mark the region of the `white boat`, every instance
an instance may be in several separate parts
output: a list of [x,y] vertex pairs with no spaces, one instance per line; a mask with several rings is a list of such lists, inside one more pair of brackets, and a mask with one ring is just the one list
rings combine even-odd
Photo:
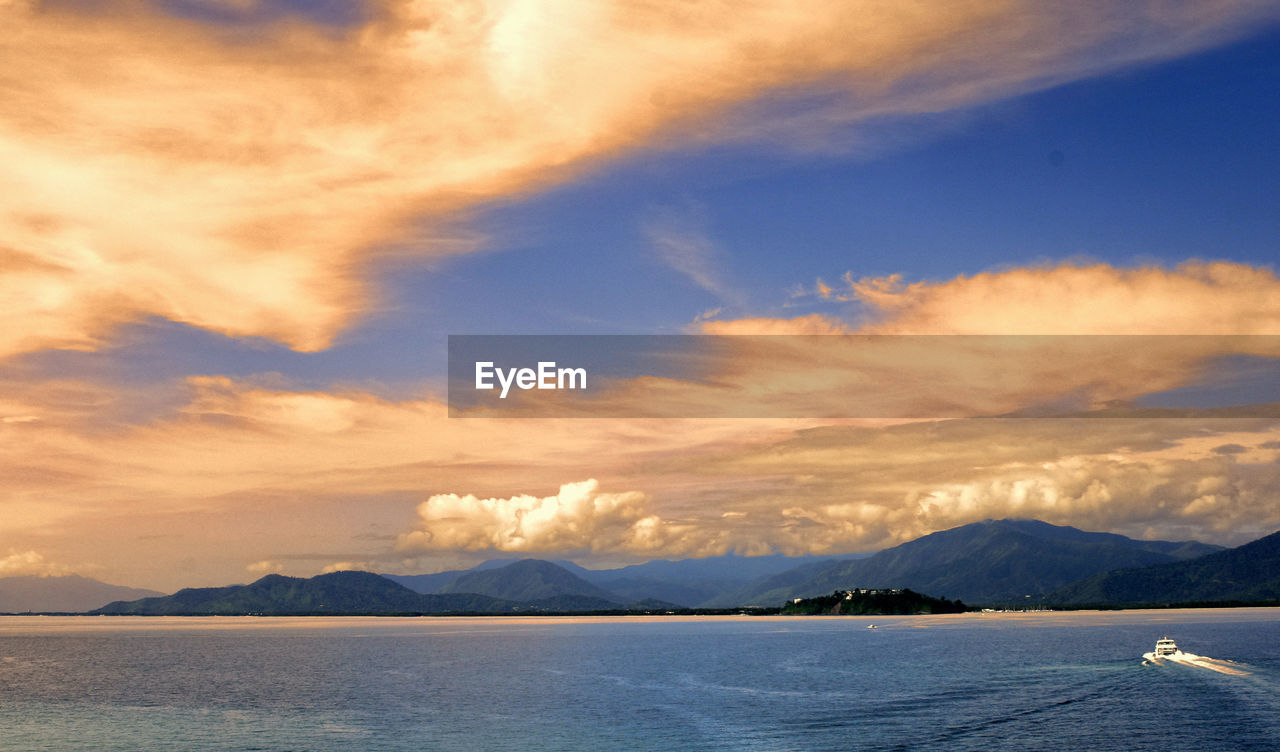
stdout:
[[1171,655],[1180,654],[1181,650],[1177,646],[1175,641],[1167,637],[1157,640],[1154,652],[1154,656],[1158,658]]

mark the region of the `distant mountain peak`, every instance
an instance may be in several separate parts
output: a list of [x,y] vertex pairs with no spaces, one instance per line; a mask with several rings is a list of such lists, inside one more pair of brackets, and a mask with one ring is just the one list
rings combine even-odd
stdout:
[[459,577],[441,589],[441,593],[475,593],[512,601],[541,601],[569,596],[593,599],[606,603],[621,604],[626,601],[611,592],[591,583],[558,564],[543,560],[529,558],[516,561],[503,567],[469,572]]
[[340,571],[304,578],[269,573],[250,584],[208,588],[187,588],[168,596],[112,602],[93,612],[103,614],[176,615],[266,614],[271,615],[300,614],[381,614],[404,613],[495,612],[511,611],[511,603],[484,596],[463,595],[451,596],[418,594],[399,584],[373,573],[357,571]]
[[94,579],[72,574],[61,576],[23,576],[0,578],[0,613],[53,612],[84,612],[116,600],[141,598],[162,595],[155,591],[108,584]]

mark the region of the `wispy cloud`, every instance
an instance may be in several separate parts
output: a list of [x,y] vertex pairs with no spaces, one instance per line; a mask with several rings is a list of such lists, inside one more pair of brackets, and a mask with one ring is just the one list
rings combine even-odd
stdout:
[[643,231],[659,260],[667,266],[686,277],[696,285],[715,296],[720,302],[739,308],[743,307],[744,298],[726,281],[724,267],[727,256],[714,242],[695,213],[665,209],[653,213],[643,224]]
[[723,307],[716,307],[699,313],[694,319],[692,323],[695,326],[713,320],[723,312]]
[[702,333],[716,335],[816,335],[849,334],[853,331],[848,325],[836,318],[820,314],[810,314],[791,318],[772,318],[762,317],[700,322],[699,329]]

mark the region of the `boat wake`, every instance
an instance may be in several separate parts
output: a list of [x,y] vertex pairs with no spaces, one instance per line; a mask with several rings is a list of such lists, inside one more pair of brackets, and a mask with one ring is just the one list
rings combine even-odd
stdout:
[[1242,664],[1231,661],[1212,658],[1179,651],[1175,653],[1158,656],[1153,651],[1143,654],[1143,665],[1159,665],[1168,662],[1235,676],[1247,676],[1252,673],[1246,670]]

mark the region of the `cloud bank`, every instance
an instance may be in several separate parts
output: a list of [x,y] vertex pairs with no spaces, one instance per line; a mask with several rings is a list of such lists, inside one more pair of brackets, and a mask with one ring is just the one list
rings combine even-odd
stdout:
[[[450,420],[443,405],[427,398],[394,402],[359,393],[301,392],[209,377],[190,380],[188,400],[142,424],[103,428],[89,419],[100,407],[19,402],[13,411],[40,419],[0,424],[0,473],[7,481],[0,503],[8,545],[58,560],[93,559],[113,581],[143,580],[160,588],[225,583],[250,572],[281,571],[283,561],[380,565],[380,571],[420,571],[437,560],[455,565],[458,551],[552,554],[620,564],[638,559],[736,553],[838,553],[875,549],[947,527],[990,517],[1022,516],[1139,536],[1237,543],[1280,528],[1279,432],[1275,420],[1210,418],[1149,420],[988,420],[925,422],[889,426],[823,425],[821,421],[707,420]],[[28,553],[9,557],[7,566],[56,573],[58,568]],[[199,570],[182,568],[189,557],[200,557]],[[552,494],[529,494],[528,488],[558,489]],[[565,476],[598,480],[564,483]]]
[[[1280,453],[1265,446],[1278,432],[1265,421],[1116,421],[1097,426],[1070,421],[987,421],[914,424],[886,428],[830,427],[799,432],[789,439],[760,446],[726,446],[692,461],[673,456],[633,481],[665,487],[659,497],[644,492],[604,492],[596,481],[564,484],[556,495],[480,498],[474,495],[436,494],[420,504],[414,528],[399,537],[396,550],[407,555],[453,550],[589,556],[675,557],[782,552],[793,555],[846,553],[884,548],[939,530],[989,518],[1033,518],[1088,529],[1118,531],[1140,538],[1201,539],[1238,543],[1275,531],[1280,519],[1272,501],[1280,485]],[[1211,444],[1225,434],[1241,441],[1242,452],[1224,456]]]
[[[802,431],[785,441],[698,458],[698,471],[711,486],[717,480],[754,478],[755,489],[737,485],[706,505],[744,513],[730,533],[734,546],[751,541],[790,553],[832,553],[883,548],[932,532],[987,518],[1026,517],[1147,538],[1179,539],[1198,538],[1235,545],[1280,528],[1280,514],[1272,503],[1280,487],[1280,452],[1267,447],[1280,429],[1272,420],[990,420],[917,423],[881,428],[832,426]],[[1215,451],[1226,437],[1246,451],[1225,456]]]

